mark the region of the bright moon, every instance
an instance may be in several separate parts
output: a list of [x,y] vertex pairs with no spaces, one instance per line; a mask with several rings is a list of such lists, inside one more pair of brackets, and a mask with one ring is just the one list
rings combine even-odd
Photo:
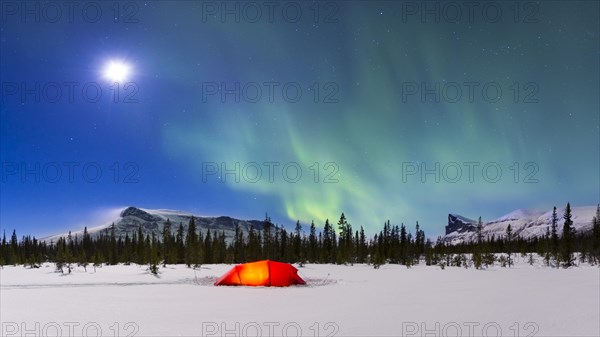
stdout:
[[126,81],[130,73],[130,66],[125,63],[117,61],[111,61],[105,68],[104,73],[104,77],[111,81],[116,82],[121,82]]

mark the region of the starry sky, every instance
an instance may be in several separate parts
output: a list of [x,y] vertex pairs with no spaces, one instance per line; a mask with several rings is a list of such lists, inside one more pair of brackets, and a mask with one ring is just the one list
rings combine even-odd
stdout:
[[[432,239],[443,234],[448,212],[490,220],[519,208],[549,208],[566,204],[593,205],[599,202],[599,91],[599,5],[596,1],[503,2],[471,8],[461,2],[429,2],[427,8],[416,2],[374,1],[319,2],[283,2],[272,8],[264,3],[222,2],[178,1],[82,2],[70,12],[64,2],[29,2],[31,8],[21,8],[22,2],[3,2],[0,31],[1,77],[0,142],[2,168],[0,228],[39,236],[100,224],[115,208],[129,206],[185,210],[201,215],[228,215],[240,218],[262,219],[267,211],[275,222],[291,227],[296,219],[321,226],[326,218],[336,222],[343,211],[351,224],[374,234],[387,219],[413,227],[417,220]],[[116,84],[104,74],[109,62],[123,63],[131,72]]]

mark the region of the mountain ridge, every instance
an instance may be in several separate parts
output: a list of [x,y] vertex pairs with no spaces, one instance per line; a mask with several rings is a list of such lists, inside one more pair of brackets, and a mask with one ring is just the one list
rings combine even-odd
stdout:
[[[504,237],[508,226],[510,224],[514,234],[526,239],[544,236],[551,225],[552,214],[552,210],[524,209],[517,209],[498,218],[483,223],[482,232],[484,238],[490,238],[492,235],[497,238]],[[476,237],[476,233],[477,221],[455,214],[449,214],[445,234],[441,239],[443,243],[456,244],[475,241]],[[580,206],[576,207],[572,207],[572,214],[573,226],[576,232],[586,232],[591,230],[593,225],[592,222],[593,218],[596,214],[597,206]],[[563,217],[565,208],[557,208],[558,225],[559,233],[562,229],[564,221]]]
[[[100,225],[87,228],[88,234],[92,237],[96,237],[104,234],[108,234],[113,223],[115,226],[115,233],[116,237],[132,236],[141,226],[144,237],[153,233],[159,236],[168,220],[171,224],[171,232],[174,233],[178,230],[179,224],[183,224],[184,233],[187,233],[188,225],[191,218],[194,217],[198,230],[204,234],[209,230],[214,231],[224,232],[226,240],[231,240],[235,232],[235,226],[238,224],[243,232],[247,233],[251,227],[258,230],[262,229],[262,225],[263,221],[255,220],[242,220],[227,216],[199,216],[189,212],[164,209],[149,209],[131,206],[123,208],[119,213],[119,216]],[[61,237],[67,237],[70,233],[72,237],[82,237],[84,230],[78,230],[65,233],[48,236],[40,239],[42,241],[50,242],[58,240]]]

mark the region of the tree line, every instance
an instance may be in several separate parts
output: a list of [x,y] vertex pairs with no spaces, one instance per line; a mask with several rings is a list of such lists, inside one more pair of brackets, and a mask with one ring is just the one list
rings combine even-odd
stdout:
[[141,226],[132,235],[118,236],[114,224],[100,234],[92,237],[85,228],[82,236],[69,234],[49,243],[27,235],[18,240],[14,230],[9,241],[4,233],[0,246],[0,265],[23,265],[37,267],[43,262],[53,262],[60,272],[70,272],[74,265],[89,266],[128,264],[149,265],[151,272],[156,273],[161,265],[184,264],[189,267],[217,263],[240,263],[265,259],[294,263],[371,264],[376,268],[385,263],[404,265],[408,267],[422,263],[429,265],[484,268],[497,264],[511,268],[516,253],[527,258],[532,263],[540,258],[548,266],[567,268],[585,262],[592,264],[600,264],[600,204],[593,220],[591,232],[576,233],[573,224],[570,203],[566,205],[564,214],[560,218],[554,206],[551,224],[544,236],[526,239],[514,234],[510,224],[502,237],[482,237],[483,224],[480,217],[473,241],[456,244],[444,243],[439,236],[434,244],[416,222],[413,232],[404,225],[394,225],[388,220],[380,231],[371,237],[367,237],[363,227],[355,230],[342,212],[337,224],[331,224],[328,219],[320,231],[312,221],[307,234],[298,220],[292,232],[275,225],[267,215],[260,229],[251,228],[246,232],[237,224],[233,238],[226,238],[225,231],[200,231],[193,216],[186,227],[181,223],[174,225],[168,220],[160,232],[144,233]]

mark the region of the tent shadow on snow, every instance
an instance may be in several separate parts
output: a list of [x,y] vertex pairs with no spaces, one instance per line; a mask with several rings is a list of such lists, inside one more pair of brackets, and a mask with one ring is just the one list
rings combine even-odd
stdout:
[[298,270],[290,264],[286,263],[268,260],[264,260],[237,265],[218,279],[214,284],[216,286],[222,285],[235,286],[263,286],[267,287],[271,286],[280,287],[284,287],[294,285],[305,285],[306,283],[298,274]]

